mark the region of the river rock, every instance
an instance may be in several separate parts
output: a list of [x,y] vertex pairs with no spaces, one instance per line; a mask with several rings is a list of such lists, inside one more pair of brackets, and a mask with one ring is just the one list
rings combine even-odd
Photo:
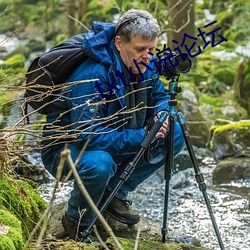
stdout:
[[216,125],[211,128],[211,138],[209,146],[213,152],[215,160],[220,160],[227,157],[235,157],[239,156],[250,157],[250,120],[244,120],[236,122],[230,122],[227,124],[220,125]]
[[250,179],[250,158],[243,157],[239,158],[233,158],[229,157],[219,162],[216,166],[213,172],[213,183],[216,184],[227,183],[233,180],[244,179]]

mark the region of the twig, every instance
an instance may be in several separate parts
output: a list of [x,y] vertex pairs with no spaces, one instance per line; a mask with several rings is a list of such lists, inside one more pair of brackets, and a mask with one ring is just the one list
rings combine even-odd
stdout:
[[94,225],[93,228],[95,234],[101,244],[104,248],[104,249],[109,250],[108,246],[107,246],[100,236],[96,227],[96,225]]
[[141,230],[141,223],[142,225],[141,219],[139,222],[138,229],[135,241],[134,250],[137,250],[138,248],[139,242],[139,238]]
[[73,161],[71,157],[71,154],[69,149],[64,149],[61,153],[61,157],[67,159],[70,167],[73,173],[74,178],[77,183],[80,190],[84,196],[90,207],[95,213],[107,232],[113,239],[115,244],[119,250],[124,250],[122,246],[120,244],[118,240],[114,234],[111,228],[106,221],[96,206],[85,187],[76,169]]
[[85,29],[87,30],[85,31],[89,31],[89,28],[86,26],[81,22],[72,16],[68,14],[68,17],[73,20],[77,23],[81,25],[79,26],[81,26]]

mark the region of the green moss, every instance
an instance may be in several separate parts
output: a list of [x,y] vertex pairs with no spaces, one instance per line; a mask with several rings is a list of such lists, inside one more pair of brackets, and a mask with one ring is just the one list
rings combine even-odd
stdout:
[[228,130],[235,129],[239,130],[243,129],[248,128],[250,127],[250,121],[246,121],[248,120],[244,121],[241,121],[233,123],[231,123],[224,125],[219,125],[215,126],[214,134],[215,133],[224,132]]
[[21,180],[15,180],[7,176],[3,176],[5,177],[0,179],[0,206],[3,206],[14,214],[21,222],[23,232],[25,239],[27,237],[34,227],[35,223],[39,220],[40,216],[40,211],[45,209],[46,205],[45,201],[41,198],[36,190],[30,185],[26,182]]
[[246,142],[246,143],[250,141],[250,133],[245,133],[245,131],[249,130],[250,126],[250,120],[241,120],[243,121],[233,122],[223,125],[215,125],[211,127],[210,132],[210,142],[209,146],[212,151],[214,148],[213,141],[214,143],[215,137],[216,137],[218,141],[219,141],[228,145],[228,147],[232,148],[232,152],[234,145],[229,141],[230,137],[224,135],[227,135],[233,131],[234,131],[235,137],[239,142]]
[[12,67],[19,68],[23,68],[25,63],[25,58],[23,54],[18,54],[14,55],[3,62],[2,67],[3,71],[5,69],[14,68]]
[[212,105],[212,106],[221,108],[222,104],[224,103],[224,99],[221,97],[214,97],[206,95],[201,95],[199,98],[200,103],[204,103]]
[[6,235],[1,235],[0,233],[0,249],[5,250],[16,250],[15,246],[12,240]]
[[[139,239],[138,249],[141,250],[153,250],[151,249],[158,250],[195,250],[204,249],[206,248],[198,247],[197,247],[193,245],[184,244],[180,243],[170,242],[166,243],[162,243],[161,241],[150,240],[146,241],[148,240],[140,241]],[[134,248],[135,242],[133,239],[129,239],[119,238],[118,239],[124,250],[133,250]],[[113,240],[110,238],[105,242],[110,243],[113,245]]]
[[5,237],[0,237],[0,249],[21,249],[23,245],[24,242],[22,234],[21,224],[19,220],[12,214],[9,211],[1,209],[0,212],[0,224],[10,227],[8,230],[8,233],[5,235],[0,235]]
[[6,210],[1,209],[0,212],[0,221],[4,224],[11,227],[15,228],[19,230],[21,230],[21,225],[20,221],[15,217],[17,216],[15,216]]
[[16,229],[15,228],[11,228],[7,236],[11,239],[16,249],[21,249],[24,244],[23,236],[22,235],[22,231],[20,230],[21,231],[16,231]]

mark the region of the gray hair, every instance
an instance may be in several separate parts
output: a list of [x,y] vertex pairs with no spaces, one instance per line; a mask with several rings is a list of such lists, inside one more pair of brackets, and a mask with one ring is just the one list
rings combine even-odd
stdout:
[[129,10],[122,15],[119,19],[116,28],[116,36],[120,36],[124,41],[126,43],[130,42],[134,36],[139,35],[144,39],[151,40],[155,39],[160,33],[160,29],[157,20],[148,12],[143,10],[139,10],[131,9],[133,10]]

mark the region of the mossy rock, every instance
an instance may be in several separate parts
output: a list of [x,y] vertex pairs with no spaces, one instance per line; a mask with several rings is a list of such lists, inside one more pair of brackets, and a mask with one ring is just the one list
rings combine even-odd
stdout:
[[42,199],[34,187],[33,187],[25,180],[17,180],[9,176],[2,174],[0,180],[0,207],[4,207],[18,218],[21,222],[22,229],[24,238],[27,238],[29,234],[33,229],[35,225],[39,219],[41,215],[41,211],[46,209],[46,202]]
[[[158,250],[208,250],[208,248],[193,246],[195,245],[190,245],[188,244],[171,242],[163,243],[161,241],[151,240],[144,239],[142,240],[139,239],[138,246],[138,250],[153,250],[151,249]],[[134,239],[130,239],[118,238],[118,239],[124,250],[132,250],[134,249],[135,241]],[[109,238],[106,242],[111,244],[114,245],[113,239]]]
[[241,120],[243,121],[234,122],[224,125],[216,125],[211,127],[210,134],[211,137],[209,147],[214,153],[214,157],[217,159],[221,159],[232,156],[250,156],[248,151],[250,146],[250,120]]
[[17,250],[21,249],[24,243],[24,240],[22,234],[21,224],[17,217],[12,214],[8,211],[3,209],[0,209],[0,249],[9,250]]

